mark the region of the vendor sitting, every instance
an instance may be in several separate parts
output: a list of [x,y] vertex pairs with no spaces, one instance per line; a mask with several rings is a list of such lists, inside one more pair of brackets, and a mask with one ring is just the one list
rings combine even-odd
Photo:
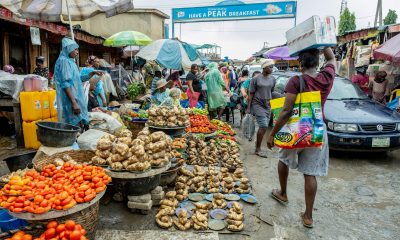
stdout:
[[170,98],[169,93],[170,95],[170,92],[168,88],[167,88],[170,83],[171,82],[167,82],[165,79],[161,79],[157,81],[156,85],[156,89],[151,98],[151,103],[155,105],[160,105]]
[[95,92],[98,81],[100,81],[99,78],[91,78],[89,82],[90,84],[88,100],[88,112],[101,112],[105,113],[110,114],[110,111],[107,111],[100,107],[100,105],[97,97]]

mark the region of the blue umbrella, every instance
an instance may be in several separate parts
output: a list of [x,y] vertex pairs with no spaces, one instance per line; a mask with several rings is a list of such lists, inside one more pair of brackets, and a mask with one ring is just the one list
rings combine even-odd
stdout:
[[191,45],[177,40],[167,39],[162,39],[153,42],[147,46],[143,47],[136,56],[137,56],[150,61],[156,61],[160,65],[166,68],[170,69],[179,70],[183,69],[186,70],[190,69],[191,65],[195,63],[201,65],[202,62],[198,53]]

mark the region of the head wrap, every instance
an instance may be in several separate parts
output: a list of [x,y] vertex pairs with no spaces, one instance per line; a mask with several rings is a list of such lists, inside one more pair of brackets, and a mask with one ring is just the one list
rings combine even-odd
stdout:
[[15,73],[13,72],[15,71],[13,66],[9,65],[6,65],[3,67],[3,71],[13,74],[11,73]]

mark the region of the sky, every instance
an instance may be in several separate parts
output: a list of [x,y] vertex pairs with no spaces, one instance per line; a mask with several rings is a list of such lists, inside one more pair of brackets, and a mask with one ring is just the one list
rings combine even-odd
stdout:
[[[264,46],[264,42],[267,42],[270,47],[284,44],[286,41],[285,32],[294,26],[294,19],[267,19],[263,20],[255,20],[196,23],[175,24],[175,36],[186,42],[197,44],[214,43],[222,47],[222,57],[227,56],[231,59],[240,59],[245,60]],[[309,18],[313,15],[326,16],[334,16],[338,24],[339,19],[341,0],[298,0],[298,7],[297,24]],[[135,8],[155,8],[162,11],[171,16],[171,9],[201,6],[212,6],[221,1],[218,0],[133,0]],[[355,13],[357,29],[373,26],[376,10],[377,0],[348,0],[348,7],[350,11]],[[389,9],[394,9],[400,15],[400,0],[382,0],[383,4],[383,17],[385,17]],[[269,1],[257,0],[242,0],[244,3],[278,2],[273,0]],[[170,23],[170,21],[165,22]]]

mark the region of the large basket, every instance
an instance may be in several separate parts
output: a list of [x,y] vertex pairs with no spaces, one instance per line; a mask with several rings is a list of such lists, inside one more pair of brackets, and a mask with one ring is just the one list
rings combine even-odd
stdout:
[[99,216],[99,201],[90,206],[80,211],[70,215],[58,218],[48,220],[32,221],[28,221],[33,228],[34,229],[28,232],[35,236],[38,236],[45,231],[47,223],[52,220],[56,220],[60,223],[63,223],[68,220],[72,220],[81,225],[86,231],[86,237],[91,240],[94,240],[95,238]]
[[44,166],[49,165],[47,164],[52,164],[56,158],[62,158],[65,154],[69,155],[72,159],[79,163],[86,163],[90,162],[93,157],[95,156],[95,152],[91,150],[69,150],[71,151],[66,151],[54,154],[50,156],[44,154],[40,156],[33,160],[33,166],[37,171],[41,172]]
[[124,121],[124,123],[128,129],[132,132],[133,136],[133,138],[136,138],[138,134],[145,126],[146,122],[144,121]]

